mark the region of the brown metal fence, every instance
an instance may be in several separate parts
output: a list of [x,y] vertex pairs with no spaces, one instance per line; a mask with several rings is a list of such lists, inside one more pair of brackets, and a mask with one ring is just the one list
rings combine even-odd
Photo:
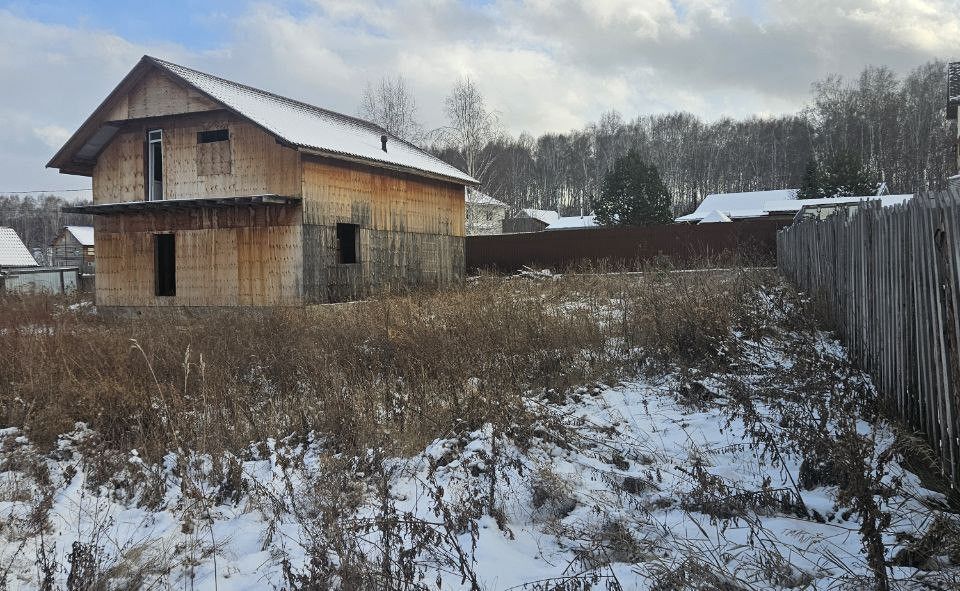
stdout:
[[866,371],[870,373],[880,393],[905,424],[923,434],[940,459],[943,470],[954,486],[960,485],[960,454],[958,412],[960,405],[960,360],[958,344],[960,337],[960,195],[954,192],[914,197],[906,206],[885,209],[870,203],[849,219],[840,215],[821,222],[807,221],[779,232],[777,243],[779,269],[802,289],[824,299],[852,357]]
[[631,267],[665,256],[676,264],[685,265],[702,261],[707,257],[716,257],[734,254],[748,256],[752,262],[774,262],[776,249],[776,232],[790,221],[762,219],[727,223],[703,224],[673,224],[639,227],[575,229],[499,235],[467,236],[465,249],[467,270],[488,269],[511,271],[527,266],[561,270],[586,262],[603,262]]

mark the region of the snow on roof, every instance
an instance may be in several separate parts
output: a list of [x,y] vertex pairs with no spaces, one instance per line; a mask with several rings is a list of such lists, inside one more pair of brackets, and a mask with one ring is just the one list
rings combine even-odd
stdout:
[[505,208],[509,207],[507,204],[469,186],[466,193],[466,202],[471,204],[496,206]]
[[714,210],[702,218],[697,224],[712,223],[719,223],[732,222],[732,219],[725,214],[720,211]]
[[710,194],[702,201],[693,213],[676,218],[677,222],[699,221],[713,211],[718,211],[732,218],[757,217],[767,215],[763,206],[767,201],[796,199],[797,189],[792,189],[730,193]]
[[900,195],[870,196],[853,196],[811,199],[801,199],[777,201],[772,201],[765,204],[764,209],[769,213],[791,213],[796,212],[805,207],[820,206],[832,206],[858,203],[862,201],[880,201],[883,207],[902,204],[912,198],[913,194],[898,194]]
[[82,246],[94,246],[94,228],[90,226],[65,226],[65,230],[71,233]]
[[527,208],[522,210],[524,214],[531,218],[541,221],[549,225],[550,224],[560,219],[560,214],[556,211]]
[[[749,193],[738,193],[709,195],[693,213],[676,218],[676,222],[699,222],[714,214],[719,214],[731,219],[739,219],[763,217],[773,214],[783,214],[796,213],[805,207],[816,206],[825,207],[879,200],[884,207],[901,204],[912,198],[913,194],[853,196],[812,199],[797,199],[795,190],[779,190],[777,191],[761,191]],[[731,207],[725,210],[723,206]]]
[[546,229],[551,230],[586,228],[597,227],[596,216],[592,215],[578,216],[559,217],[556,221],[549,223]]
[[7,227],[0,227],[0,267],[29,267],[38,266],[38,264],[13,228]]
[[[474,178],[434,156],[390,134],[375,124],[264,91],[155,58],[147,57],[153,63],[289,143],[308,150],[350,156],[373,162],[421,171],[470,184],[478,183]],[[387,152],[382,151],[381,135],[388,135]]]

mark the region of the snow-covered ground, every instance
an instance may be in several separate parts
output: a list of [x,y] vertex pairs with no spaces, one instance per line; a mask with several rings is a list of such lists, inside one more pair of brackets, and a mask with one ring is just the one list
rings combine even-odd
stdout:
[[[452,433],[409,458],[347,457],[329,453],[323,439],[264,441],[239,458],[167,457],[163,465],[149,466],[132,450],[124,471],[100,474],[98,436],[81,425],[62,437],[57,451],[42,454],[16,429],[0,430],[0,575],[0,589],[68,588],[84,577],[105,581],[104,588],[263,589],[318,589],[342,582],[345,588],[385,587],[422,589],[607,589],[819,589],[872,587],[860,515],[829,478],[811,478],[798,451],[809,442],[792,440],[810,408],[805,401],[817,396],[836,404],[846,396],[871,392],[869,380],[847,364],[842,348],[823,333],[797,337],[779,329],[752,337],[739,332],[731,336],[728,367],[712,372],[657,366],[617,383],[585,385],[570,392],[530,392],[536,423]],[[922,569],[904,565],[903,550],[921,539],[933,523],[955,523],[942,494],[925,489],[890,450],[898,435],[889,423],[849,416],[864,451],[864,471],[876,478],[883,545],[895,587],[951,588],[959,580],[947,544],[922,557]],[[824,423],[824,438],[842,435],[842,418]],[[801,367],[813,359],[819,369],[812,376]]]

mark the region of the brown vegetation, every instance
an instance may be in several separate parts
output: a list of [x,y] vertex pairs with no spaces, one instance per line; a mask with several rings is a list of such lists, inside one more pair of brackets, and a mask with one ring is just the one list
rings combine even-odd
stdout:
[[482,277],[457,290],[387,296],[352,304],[305,309],[229,310],[192,317],[168,311],[134,319],[101,319],[81,302],[41,297],[7,297],[0,307],[0,425],[24,428],[33,441],[50,443],[80,420],[98,432],[110,448],[135,449],[155,459],[171,448],[237,452],[257,440],[312,432],[331,436],[332,445],[351,450],[380,445],[397,452],[416,450],[436,437],[485,424],[519,424],[526,407],[521,395],[532,389],[562,389],[570,385],[615,379],[653,359],[677,361],[719,359],[717,346],[728,333],[738,300],[761,279],[755,272],[666,273],[653,270],[640,275],[585,275],[543,280]]

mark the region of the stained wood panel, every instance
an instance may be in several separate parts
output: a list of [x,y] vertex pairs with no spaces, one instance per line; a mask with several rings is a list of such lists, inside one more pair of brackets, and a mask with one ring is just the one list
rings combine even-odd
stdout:
[[158,71],[151,71],[127,95],[118,100],[111,110],[107,120],[116,120],[163,116],[211,110],[217,109],[221,107],[193,89],[184,86],[169,76]]
[[304,159],[303,166],[304,223],[330,226],[337,223],[355,223],[366,229],[458,236],[465,236],[465,203],[463,186],[363,166],[310,159]]
[[[218,197],[261,194],[300,195],[301,185],[299,153],[295,150],[281,146],[274,138],[257,127],[223,112],[218,112],[208,116],[194,116],[187,119],[170,118],[150,123],[149,127],[163,129],[163,149],[164,199]],[[142,200],[144,196],[144,144],[148,125],[143,125],[118,133],[101,154],[94,169],[93,180],[94,203],[108,203]],[[203,145],[215,147],[219,164],[214,168],[201,169],[197,140],[197,132],[228,128],[230,141]],[[226,156],[228,166],[222,166]],[[208,164],[213,167],[213,156]],[[229,170],[228,174],[216,173]]]
[[363,298],[378,289],[393,286],[428,286],[451,285],[462,281],[464,274],[464,237],[406,232],[394,232],[360,228],[358,264],[338,264],[336,226],[303,225],[304,252],[303,287],[305,303],[319,303]]
[[[166,224],[170,214],[153,218],[154,224],[149,228],[150,216],[134,216],[122,222],[109,217],[96,222],[98,246],[97,261],[96,301],[99,306],[132,306],[136,307],[175,306],[297,305],[301,303],[302,265],[302,234],[300,225],[237,225],[211,228],[201,219],[184,216],[172,224]],[[154,234],[171,230],[176,236],[176,297],[158,297],[154,295]]]

